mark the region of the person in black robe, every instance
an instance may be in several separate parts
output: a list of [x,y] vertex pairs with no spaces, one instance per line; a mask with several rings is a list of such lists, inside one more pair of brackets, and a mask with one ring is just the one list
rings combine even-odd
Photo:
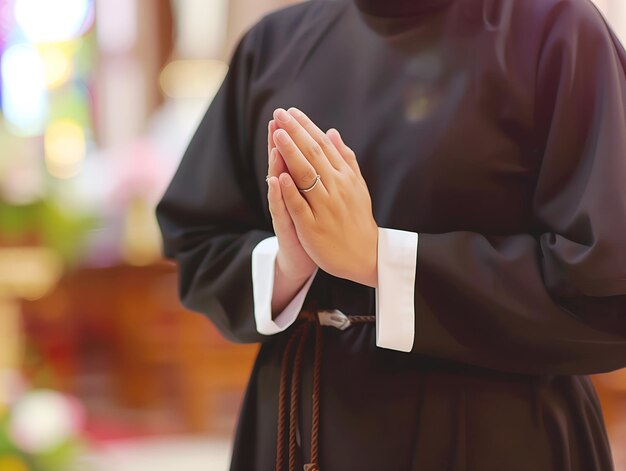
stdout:
[[[590,0],[312,0],[271,12],[247,31],[234,50],[227,76],[204,117],[156,211],[164,242],[164,255],[178,262],[180,298],[185,307],[206,315],[232,342],[261,342],[245,395],[234,441],[231,471],[271,470],[287,460],[287,447],[297,449],[296,467],[326,471],[490,470],[613,470],[600,404],[588,375],[626,367],[626,51]],[[408,346],[379,338],[385,318],[389,329],[394,313],[379,306],[382,286],[371,286],[317,268],[306,290],[305,307],[377,318],[345,329],[320,328],[323,342],[318,398],[313,397],[317,345],[311,336],[301,344],[296,442],[278,446],[279,394],[285,348],[302,324],[294,321],[270,334],[256,319],[252,255],[257,246],[275,236],[268,204],[268,125],[278,108],[299,108],[320,130],[335,128],[353,151],[371,198],[372,214],[378,227],[418,235],[411,305],[402,309],[413,314]],[[313,451],[311,443],[314,426],[319,435]],[[310,412],[317,401],[319,424]]]

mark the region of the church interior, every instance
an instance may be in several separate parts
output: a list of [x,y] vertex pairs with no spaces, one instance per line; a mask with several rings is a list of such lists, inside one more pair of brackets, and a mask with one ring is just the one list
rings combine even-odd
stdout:
[[[163,258],[154,208],[176,169],[187,144],[228,69],[228,60],[241,34],[266,13],[295,2],[283,0],[0,0],[0,471],[67,471],[75,469],[101,471],[226,471],[236,422],[250,370],[259,345],[228,342],[207,319],[182,307],[178,297],[176,264]],[[591,377],[600,397],[618,471],[626,471],[626,373],[625,369]],[[620,37],[626,42],[626,2],[622,0],[593,0]]]

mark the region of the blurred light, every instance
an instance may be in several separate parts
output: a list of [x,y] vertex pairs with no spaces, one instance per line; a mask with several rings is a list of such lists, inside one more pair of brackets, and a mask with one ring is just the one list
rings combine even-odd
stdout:
[[138,26],[137,15],[137,7],[136,0],[104,0],[96,2],[97,27],[96,32],[99,45],[101,50],[107,53],[124,53],[129,51],[133,48],[137,38],[137,30]]
[[27,38],[33,42],[53,42],[71,39],[81,34],[89,25],[93,19],[90,0],[15,0],[14,12],[16,21]]
[[626,3],[622,0],[615,0],[611,3],[611,7],[610,11],[611,15],[609,20],[615,28],[618,35],[623,44],[626,44]]
[[15,455],[8,455],[0,457],[0,468],[4,471],[29,471],[29,467],[19,456]]
[[109,58],[106,65],[100,72],[99,88],[97,92],[100,102],[107,106],[100,107],[99,132],[101,146],[112,148],[122,145],[133,139],[143,131],[148,114],[147,96],[145,92],[146,82],[145,73],[140,62],[131,57],[123,57]]
[[413,97],[407,102],[406,107],[405,114],[408,121],[414,122],[422,120],[427,116],[430,109],[431,105],[429,98],[424,96],[419,97]]
[[71,77],[72,67],[71,58],[72,50],[68,44],[63,45],[57,44],[45,44],[38,47],[44,70],[45,83],[48,88],[54,88],[59,86],[66,82]]
[[15,404],[11,417],[10,427],[11,437],[22,450],[35,453],[48,451],[60,445],[67,440],[79,434],[84,422],[84,411],[78,400],[51,390],[41,390],[28,393]]
[[160,85],[164,93],[173,98],[200,98],[213,97],[221,84],[228,70],[228,64],[222,61],[216,60],[178,60],[167,64],[160,74]]
[[44,120],[47,110],[45,87],[44,68],[41,58],[36,49],[32,45],[21,43],[9,47],[2,56],[0,67],[2,76],[2,96],[3,110],[6,120],[15,127],[17,132],[24,134],[41,134]]
[[[22,395],[27,391],[27,383],[17,369],[0,368],[0,407],[11,405],[13,403]],[[5,470],[1,466],[0,469]]]
[[131,201],[129,206],[125,215],[122,252],[124,260],[131,265],[139,266],[148,265],[160,259],[161,240],[156,219],[153,213],[152,207],[143,197],[136,197]]
[[76,175],[80,170],[86,151],[86,145],[84,132],[81,126],[74,121],[66,120],[60,120],[51,124],[46,131],[44,140],[45,146],[45,159],[47,168],[50,174],[58,178],[69,178]]
[[[0,300],[8,298],[18,298],[32,300],[38,299],[47,294],[58,280],[62,272],[62,262],[59,255],[51,249],[44,247],[9,247],[0,249]],[[7,315],[1,317],[6,322]],[[0,304],[0,308],[7,307]]]
[[[25,346],[22,327],[20,303],[7,297],[2,297],[0,300],[0,335],[3,339],[0,343],[0,371],[15,371],[20,368]],[[0,385],[3,389],[0,393],[1,398],[5,405],[11,405],[16,391],[9,382]]]
[[192,58],[221,57],[227,36],[228,15],[230,2],[226,0],[173,0],[176,25],[174,29],[176,36],[176,53],[177,57]]
[[5,163],[2,176],[0,178],[0,190],[2,199],[12,204],[21,205],[28,204],[42,198],[45,192],[44,173],[41,167],[41,163],[39,153],[34,150],[30,153],[14,154]]
[[10,32],[13,28],[14,21],[12,7],[11,3],[7,1],[0,0],[0,50],[2,50],[4,44]]

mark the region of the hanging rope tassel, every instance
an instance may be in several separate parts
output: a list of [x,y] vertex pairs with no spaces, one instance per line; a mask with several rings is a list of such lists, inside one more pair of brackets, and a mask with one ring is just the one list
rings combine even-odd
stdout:
[[313,380],[312,409],[311,453],[311,463],[304,464],[304,471],[321,471],[318,464],[319,444],[319,427],[320,405],[320,386],[321,364],[322,328],[319,322],[315,322],[315,340]]
[[[284,471],[285,457],[285,440],[287,417],[287,387],[291,353],[297,344],[297,348],[293,362],[293,373],[291,379],[290,403],[289,412],[289,429],[288,470],[295,471],[297,459],[296,429],[298,425],[298,410],[299,404],[301,371],[305,347],[312,325],[315,332],[313,378],[312,405],[311,454],[310,462],[303,465],[304,471],[320,471],[319,462],[320,397],[322,345],[322,327],[317,310],[303,310],[298,317],[304,322],[295,327],[287,342],[281,364],[279,392],[277,436],[276,471]],[[345,322],[340,322],[342,330],[355,323],[375,322],[375,316],[347,316],[340,314],[345,318]]]
[[276,471],[284,471],[284,448],[287,408],[287,382],[288,378],[290,353],[298,337],[299,332],[306,326],[302,325],[295,328],[289,339],[284,351],[281,365],[279,393],[278,415],[277,438]]
[[301,369],[303,353],[310,330],[310,324],[307,323],[299,336],[299,343],[294,362],[294,368],[292,376],[291,391],[290,417],[289,432],[289,470],[295,470],[296,464],[296,452],[297,448],[296,439],[296,430],[298,418],[298,413]]

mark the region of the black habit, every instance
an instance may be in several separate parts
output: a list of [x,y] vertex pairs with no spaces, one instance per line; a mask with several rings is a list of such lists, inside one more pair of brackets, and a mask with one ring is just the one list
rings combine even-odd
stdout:
[[[255,327],[250,254],[259,241],[274,235],[267,200],[267,125],[275,108],[297,106],[324,130],[335,126],[356,154],[371,195],[377,225],[419,233],[415,287],[415,340],[411,353],[376,347],[374,323],[358,325],[344,331],[324,327],[321,382],[320,467],[322,471],[474,470],[479,471],[613,470],[600,405],[587,375],[626,367],[626,52],[590,0],[312,0],[269,13],[243,35],[232,57],[229,70],[156,210],[167,256],[176,260],[180,271],[180,294],[183,305],[208,317],[226,337],[236,342],[262,342],[242,405],[234,446],[231,471],[274,470],[279,372],[288,331],[266,336]],[[348,314],[375,315],[374,289],[319,271],[306,297],[324,308],[337,308]],[[302,463],[310,456],[312,344],[304,352],[300,415]]]

